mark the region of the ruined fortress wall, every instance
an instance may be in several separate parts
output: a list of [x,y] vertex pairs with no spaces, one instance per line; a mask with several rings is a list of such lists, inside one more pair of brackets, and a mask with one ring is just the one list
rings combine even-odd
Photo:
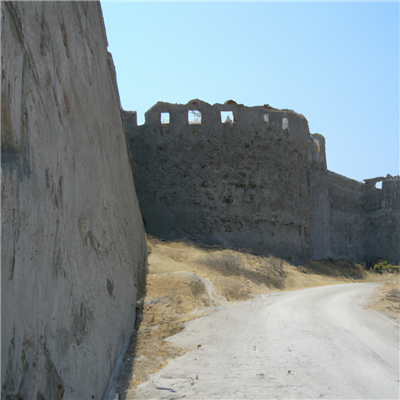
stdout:
[[[234,104],[217,104],[213,106],[195,99],[186,105],[177,105],[159,102],[147,112],[145,125],[136,126],[134,114],[123,112],[128,139],[131,149],[134,176],[140,205],[148,232],[164,239],[188,238],[204,243],[249,248],[258,252],[288,259],[296,263],[309,257],[310,240],[309,207],[309,154],[311,140],[306,119],[302,116],[290,111],[280,111],[266,107],[246,107]],[[188,124],[188,110],[199,110],[202,114],[201,124]],[[234,111],[236,120],[233,124],[221,122],[220,111]],[[160,123],[161,112],[170,112],[170,122],[167,126]],[[287,119],[288,127],[283,126],[283,118]]]
[[364,247],[365,261],[374,263],[380,260],[386,260],[393,264],[399,265],[400,259],[400,177],[396,177],[382,181],[382,189],[375,188],[375,185],[364,185],[363,198],[363,206],[365,215],[364,230]]
[[400,260],[400,179],[396,177],[382,181],[382,189],[375,188],[375,184],[363,184],[327,170],[329,193],[329,228],[330,250],[329,257],[345,260],[360,262],[374,263],[380,260],[386,260],[394,264],[398,264]]
[[382,206],[384,210],[384,218],[382,226],[384,233],[383,235],[379,235],[384,253],[382,258],[385,259],[391,263],[396,265],[400,265],[400,177],[398,176],[391,179],[388,179],[382,182],[383,201]]
[[[147,112],[145,125],[137,126],[136,112],[122,112],[131,150],[134,174],[140,203],[148,232],[164,239],[177,239],[188,238],[202,243],[246,248],[288,259],[295,263],[307,259],[334,259],[358,262],[371,262],[383,259],[398,264],[400,247],[399,234],[400,199],[398,178],[384,180],[382,190],[375,188],[375,184],[358,182],[328,170],[323,135],[309,134],[307,122],[304,117],[293,112],[273,109],[269,106],[257,107],[246,107],[229,102],[212,106],[199,100],[194,100],[185,105],[176,105],[159,102]],[[188,110],[201,111],[201,124],[188,124]],[[221,123],[220,111],[233,111],[232,122]],[[161,124],[161,113],[169,113],[169,124]]]
[[144,274],[146,259],[145,237],[130,167],[126,140],[120,113],[119,99],[111,56],[107,52],[107,46],[100,5],[96,2],[1,2],[2,54],[1,119],[2,129],[2,196],[1,311],[2,339],[1,375],[2,399],[100,399],[104,394],[110,377],[123,348],[133,332],[137,287]]
[[310,255],[310,259],[325,259],[331,256],[330,219],[331,211],[329,197],[329,186],[325,147],[325,139],[322,135],[316,134],[311,135],[312,141],[309,153],[310,160],[309,177],[309,207],[310,229],[310,244],[311,242]]
[[364,233],[363,231],[364,217],[362,206],[362,192],[363,184],[359,182],[335,173],[331,171],[327,171],[329,198],[330,219],[329,223],[330,231],[329,235],[330,239],[330,247],[331,257],[335,259],[360,262],[364,260],[364,247],[363,243]]
[[363,202],[362,206],[365,213],[364,226],[364,250],[366,261],[373,263],[380,259],[384,259],[384,248],[382,248],[382,236],[386,237],[385,233],[382,229],[385,219],[385,214],[383,195],[382,189],[377,189],[374,184],[363,186],[363,196],[362,198]]

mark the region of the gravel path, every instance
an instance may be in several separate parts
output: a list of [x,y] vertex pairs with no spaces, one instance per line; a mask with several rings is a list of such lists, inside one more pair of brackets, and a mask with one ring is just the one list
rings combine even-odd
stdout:
[[128,392],[126,399],[321,399],[399,399],[399,324],[376,312],[361,307],[368,302],[376,283],[363,283],[320,287],[289,292],[280,292],[262,296],[247,302],[220,308],[213,314],[190,322],[185,330],[171,338],[172,343],[194,350],[172,361],[135,390]]

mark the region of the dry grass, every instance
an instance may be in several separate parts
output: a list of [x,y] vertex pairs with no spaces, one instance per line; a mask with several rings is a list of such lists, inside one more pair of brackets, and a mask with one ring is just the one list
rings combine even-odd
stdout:
[[[386,280],[386,278],[376,273],[364,271],[361,265],[352,263],[329,260],[310,261],[301,266],[294,266],[283,260],[272,257],[257,256],[244,251],[216,248],[202,248],[189,243],[179,242],[164,242],[150,236],[148,240],[149,256],[149,274],[147,278],[146,296],[139,304],[137,327],[139,327],[131,341],[118,382],[120,398],[134,399],[134,390],[125,398],[127,389],[133,389],[139,384],[148,380],[149,376],[165,366],[170,360],[185,354],[188,350],[173,346],[165,339],[183,329],[187,321],[214,311],[212,307],[228,302],[242,301],[257,295],[280,290],[294,290],[310,287],[366,281]],[[398,286],[385,289],[385,308],[389,303],[393,309],[400,306],[396,299],[400,298]]]
[[400,279],[399,275],[389,274],[391,273],[382,274],[382,284],[376,289],[374,298],[368,305],[368,307],[382,313],[388,317],[400,322]]

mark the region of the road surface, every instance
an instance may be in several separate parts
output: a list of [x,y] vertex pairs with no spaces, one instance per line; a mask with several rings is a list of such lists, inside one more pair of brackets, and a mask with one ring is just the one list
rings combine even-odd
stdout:
[[180,358],[173,360],[163,369],[152,376],[149,381],[140,385],[137,390],[128,392],[126,399],[356,399],[399,399],[399,324],[374,311],[363,308],[372,294],[376,283],[361,283],[320,287],[289,292],[280,292],[262,296],[247,302],[220,308],[211,315],[191,321],[183,331],[171,338],[172,343],[192,350]]

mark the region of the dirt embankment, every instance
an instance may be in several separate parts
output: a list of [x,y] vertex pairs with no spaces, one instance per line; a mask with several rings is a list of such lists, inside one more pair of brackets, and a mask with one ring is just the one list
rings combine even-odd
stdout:
[[400,279],[399,275],[385,274],[383,277],[382,285],[379,286],[375,291],[374,297],[368,305],[368,308],[378,311],[390,318],[400,322]]
[[[388,312],[386,308],[390,306],[390,312],[398,316],[398,276],[377,274],[373,272],[365,271],[361,265],[348,262],[330,260],[310,261],[301,266],[294,266],[283,260],[272,257],[258,256],[248,252],[217,248],[207,248],[181,242],[164,242],[149,236],[148,241],[149,253],[149,273],[147,277],[147,294],[139,303],[138,317],[140,324],[131,341],[118,382],[117,390],[121,399],[130,399],[125,392],[148,380],[149,376],[165,366],[169,361],[186,353],[187,349],[175,347],[165,339],[183,329],[187,321],[212,312],[215,307],[232,302],[247,300],[254,296],[281,290],[293,290],[319,286],[348,283],[374,281],[381,281],[386,285],[369,306],[380,311]],[[397,282],[397,287],[391,286]]]

